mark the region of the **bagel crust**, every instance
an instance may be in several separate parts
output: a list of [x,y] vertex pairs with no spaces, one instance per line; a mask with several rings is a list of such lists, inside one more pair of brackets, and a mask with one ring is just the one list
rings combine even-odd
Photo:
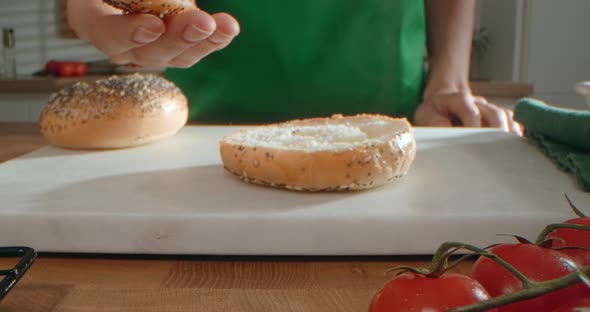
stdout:
[[[345,191],[369,189],[379,187],[390,181],[402,178],[407,174],[414,160],[416,152],[416,143],[410,124],[404,119],[397,119],[384,116],[363,114],[354,116],[335,115],[330,118],[313,118],[263,126],[230,134],[220,141],[220,154],[225,169],[246,182],[299,191],[317,192],[322,191]],[[331,147],[309,150],[296,147],[284,147],[274,148],[263,142],[245,141],[236,137],[250,137],[249,131],[259,131],[264,128],[289,128],[296,133],[300,127],[329,125],[334,124],[345,124],[353,126],[357,122],[369,123],[373,120],[388,125],[378,129],[364,129],[360,126],[361,130],[381,137],[377,139],[351,143],[347,146]],[[384,130],[389,132],[377,133]]]
[[157,141],[175,135],[188,121],[188,102],[180,89],[171,82],[155,75],[135,75],[114,76],[92,82],[79,82],[52,95],[50,99],[41,112],[39,121],[41,133],[52,145],[72,149],[112,149],[132,147]]
[[122,10],[127,13],[144,13],[157,15],[161,17],[164,17],[168,15],[173,15],[188,9],[197,9],[197,7],[194,0],[103,0],[105,3]]

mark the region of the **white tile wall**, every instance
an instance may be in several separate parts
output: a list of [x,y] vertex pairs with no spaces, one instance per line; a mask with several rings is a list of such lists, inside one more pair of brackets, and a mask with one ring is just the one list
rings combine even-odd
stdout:
[[[0,28],[13,28],[15,32],[15,46],[17,53],[17,71],[19,75],[28,75],[42,68],[49,59],[71,59],[85,61],[90,61],[105,58],[102,54],[93,47],[80,40],[59,38],[57,34],[56,19],[56,5],[54,0],[0,0]],[[0,55],[3,47],[0,43]],[[2,61],[0,57],[0,67]]]
[[[17,71],[20,76],[25,76],[43,68],[44,64],[51,59],[72,59],[84,61],[90,61],[104,58],[104,56],[93,47],[80,40],[62,39],[57,36],[56,17],[56,0],[0,0],[0,28],[8,27],[14,28],[15,32],[17,55]],[[26,121],[33,122],[38,121],[38,115],[50,94],[22,94],[0,93],[0,122]],[[2,47],[0,43],[0,56],[2,52]],[[0,67],[3,61],[0,57]]]

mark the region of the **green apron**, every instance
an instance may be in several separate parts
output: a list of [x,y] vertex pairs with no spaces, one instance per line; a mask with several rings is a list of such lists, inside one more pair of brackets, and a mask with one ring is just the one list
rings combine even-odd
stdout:
[[208,13],[226,12],[234,16],[241,24],[241,33],[229,46],[208,56],[190,69],[168,69],[165,76],[176,83],[189,99],[191,121],[214,123],[240,123],[273,122],[296,118],[327,116],[335,114],[377,113],[412,118],[415,110],[421,99],[424,78],[425,24],[423,1],[411,0],[303,0],[293,1],[271,0],[201,0],[198,5]]

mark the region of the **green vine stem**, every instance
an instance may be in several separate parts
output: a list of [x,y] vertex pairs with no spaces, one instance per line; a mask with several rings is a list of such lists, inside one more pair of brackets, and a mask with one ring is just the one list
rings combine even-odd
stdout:
[[[560,278],[542,282],[533,281],[529,279],[511,265],[499,257],[484,249],[468,244],[457,242],[444,242],[437,250],[433,256],[430,273],[425,272],[430,276],[436,277],[441,275],[447,270],[448,258],[452,253],[458,250],[463,249],[471,251],[478,255],[488,257],[505,268],[521,281],[522,285],[520,290],[511,294],[496,297],[474,304],[467,306],[449,310],[449,312],[475,312],[484,311],[517,302],[534,298],[575,284],[581,281],[584,283],[590,273],[590,266],[574,270],[574,272]],[[555,224],[555,226],[562,226],[562,224]],[[590,226],[585,228],[590,230]]]
[[573,203],[567,194],[564,194],[565,197],[567,201],[571,208],[577,216],[582,217],[588,217],[578,209]]
[[590,277],[578,268],[575,264],[568,261],[563,260],[563,261],[566,265],[570,267],[576,272],[577,272],[579,277],[584,284],[588,287],[590,287]]
[[448,310],[448,312],[477,312],[484,311],[520,301],[531,299],[573,285],[579,282],[583,279],[581,273],[588,275],[590,274],[590,266],[577,270],[580,272],[574,272],[560,278],[548,281],[535,283],[535,285],[527,288],[523,287],[519,291],[509,294],[493,298],[471,305]]
[[456,242],[444,242],[437,250],[433,256],[430,276],[440,276],[445,271],[445,267],[448,262],[449,250],[454,249],[465,249],[473,252],[479,255],[489,257],[501,265],[519,279],[523,285],[523,288],[529,288],[535,285],[536,283],[525,276],[511,265],[502,259],[484,249],[468,244]]
[[[401,270],[408,271],[432,277],[438,277],[445,273],[450,267],[454,267],[457,263],[471,256],[476,255],[488,257],[503,267],[515,276],[521,282],[522,286],[520,290],[510,294],[496,297],[467,306],[452,309],[447,312],[479,312],[538,297],[546,294],[575,284],[581,282],[587,285],[590,274],[590,266],[578,269],[574,264],[567,263],[574,267],[574,272],[560,278],[542,282],[538,282],[531,280],[511,265],[499,257],[485,249],[468,244],[457,242],[445,242],[439,246],[433,256],[430,270],[421,269],[417,269],[409,267],[398,267],[387,271]],[[553,231],[560,228],[566,228],[590,231],[590,226],[586,226],[566,223],[551,224],[546,227],[537,238],[536,244],[540,246],[546,241],[546,236]],[[450,266],[448,262],[450,256],[455,252],[463,249],[468,250],[474,253],[465,255]]]
[[539,235],[536,240],[535,244],[540,245],[547,239],[547,235],[548,235],[552,232],[557,229],[564,228],[582,230],[586,231],[590,231],[590,226],[566,223],[560,223],[558,224],[551,224],[545,227],[545,228]]

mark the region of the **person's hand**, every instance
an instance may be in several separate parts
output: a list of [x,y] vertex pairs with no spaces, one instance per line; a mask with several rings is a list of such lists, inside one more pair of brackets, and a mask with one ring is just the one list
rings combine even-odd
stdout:
[[177,15],[168,17],[163,20],[154,15],[146,14],[140,14],[122,15],[121,11],[103,3],[102,0],[69,0],[68,5],[68,18],[70,26],[79,37],[93,45],[107,56],[115,64],[133,64],[146,67],[170,67],[187,68],[192,66],[206,56],[227,46],[240,31],[239,23],[231,16],[225,13],[210,15],[200,10],[188,10]]
[[419,106],[415,114],[415,122],[417,126],[450,127],[459,125],[466,127],[489,127],[500,128],[506,131],[522,136],[522,127],[513,118],[513,112],[490,103],[485,98],[478,96],[473,96],[470,91],[458,91],[456,92],[443,92],[435,93],[425,96],[423,103]]

